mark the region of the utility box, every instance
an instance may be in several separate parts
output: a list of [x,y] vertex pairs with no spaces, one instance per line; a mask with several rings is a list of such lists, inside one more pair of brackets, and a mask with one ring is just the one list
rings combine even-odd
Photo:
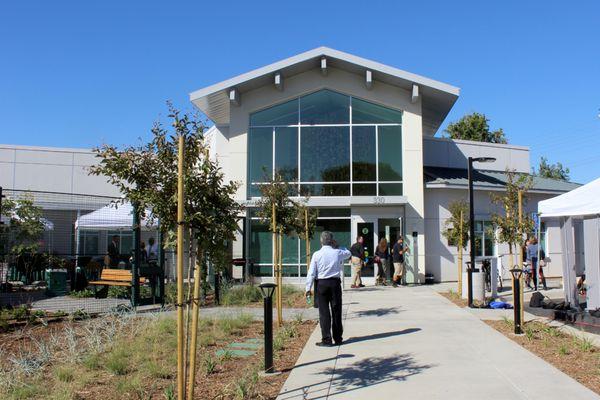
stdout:
[[67,269],[45,269],[45,275],[47,287],[47,293],[52,296],[58,296],[67,294]]

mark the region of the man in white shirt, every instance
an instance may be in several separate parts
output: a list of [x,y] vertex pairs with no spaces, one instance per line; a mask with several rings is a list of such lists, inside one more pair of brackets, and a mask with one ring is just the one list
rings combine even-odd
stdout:
[[322,341],[316,345],[326,347],[341,344],[343,339],[342,312],[341,268],[343,268],[342,262],[350,258],[351,254],[349,250],[336,248],[332,233],[328,231],[324,231],[321,235],[320,240],[322,248],[314,253],[311,262],[307,276],[306,287],[306,297],[310,296],[312,286],[314,281],[318,281],[315,287],[315,300],[318,301],[319,319],[322,335]]

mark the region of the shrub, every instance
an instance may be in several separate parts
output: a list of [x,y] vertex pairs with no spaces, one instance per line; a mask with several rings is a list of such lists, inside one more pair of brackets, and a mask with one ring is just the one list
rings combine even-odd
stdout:
[[107,293],[107,297],[114,298],[124,299],[128,299],[130,297],[129,295],[129,291],[126,287],[118,286],[110,286]]
[[88,289],[84,289],[80,291],[73,291],[69,293],[70,298],[71,297],[78,298],[91,298],[95,296],[94,292],[92,290]]
[[257,286],[251,285],[242,285],[238,286],[234,286],[229,288],[225,288],[224,292],[221,298],[221,304],[228,306],[234,306],[245,305],[258,302],[262,300],[262,294],[260,290]]
[[73,369],[65,366],[61,366],[63,367],[58,367],[55,372],[55,374],[58,380],[62,382],[68,383],[73,381],[74,379],[74,374]]

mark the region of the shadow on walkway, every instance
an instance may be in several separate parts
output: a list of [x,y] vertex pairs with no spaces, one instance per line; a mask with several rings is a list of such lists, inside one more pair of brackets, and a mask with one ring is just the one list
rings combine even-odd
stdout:
[[410,377],[418,374],[430,368],[434,365],[418,364],[410,354],[400,354],[396,353],[385,357],[372,357],[360,360],[347,366],[339,368],[328,368],[320,374],[331,376],[332,388],[330,391],[337,395],[361,388],[392,381],[404,381]]
[[326,358],[326,359],[317,360],[300,364],[298,364],[290,368],[287,368],[280,371],[284,373],[292,370],[298,368],[307,366],[335,360],[339,358],[353,358],[355,354],[340,354],[335,357]]
[[[418,364],[410,354],[395,354],[385,357],[373,357],[361,360],[344,367],[327,368],[316,374],[327,376],[325,380],[316,383],[290,389],[280,393],[280,398],[285,400],[299,398],[300,394],[303,398],[318,399],[325,399],[331,396],[336,396],[366,387],[388,382],[403,381],[428,369],[435,365]],[[323,386],[329,383],[328,387]]]
[[352,312],[354,318],[375,316],[378,317],[395,314],[402,312],[398,307],[389,307],[387,308],[381,308],[369,310],[365,310]]
[[345,341],[344,341],[342,345],[361,342],[365,341],[381,339],[391,337],[417,332],[421,330],[420,328],[409,328],[403,330],[380,333],[369,335],[357,337],[351,337]]

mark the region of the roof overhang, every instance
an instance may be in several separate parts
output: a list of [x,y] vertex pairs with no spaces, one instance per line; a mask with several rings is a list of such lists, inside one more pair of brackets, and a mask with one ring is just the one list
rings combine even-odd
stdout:
[[417,88],[416,95],[421,97],[423,126],[425,135],[434,135],[458,98],[461,90],[457,87],[366,59],[326,47],[320,47],[268,65],[190,93],[191,102],[217,125],[228,125],[230,116],[230,91],[234,90],[240,94],[268,85],[274,84],[274,78],[276,73],[281,75],[284,79],[315,68],[322,68],[321,61],[325,56],[327,67],[340,69],[363,76],[368,75],[370,79],[375,80],[410,91],[415,96],[415,84]]

